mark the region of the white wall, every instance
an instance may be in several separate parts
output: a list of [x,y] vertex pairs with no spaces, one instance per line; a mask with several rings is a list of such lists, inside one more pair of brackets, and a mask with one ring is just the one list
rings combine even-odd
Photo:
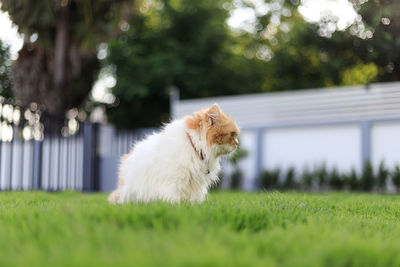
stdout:
[[254,179],[256,175],[255,163],[256,159],[256,148],[257,144],[256,133],[253,131],[242,131],[240,137],[240,147],[248,152],[248,156],[239,162],[239,166],[243,173],[243,179],[242,188],[246,190],[254,189]]
[[392,122],[390,123],[376,123],[372,125],[371,130],[371,160],[374,166],[374,167],[378,167],[381,161],[384,160],[386,167],[393,168],[395,164],[400,164],[400,123],[396,122]]
[[328,168],[336,167],[341,171],[348,171],[354,168],[361,169],[361,131],[359,125],[334,126],[312,127],[273,129],[267,130],[264,134],[263,161],[263,167],[269,169],[279,167],[286,169],[291,166],[295,167],[298,170],[302,170],[306,166],[312,168],[319,164],[325,163]]

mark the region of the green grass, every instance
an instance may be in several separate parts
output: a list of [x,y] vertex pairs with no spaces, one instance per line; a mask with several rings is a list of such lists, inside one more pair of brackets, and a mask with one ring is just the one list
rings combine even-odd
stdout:
[[0,266],[140,266],[144,265],[159,266],[400,266],[400,197],[379,195],[338,193],[322,194],[280,193],[212,193],[207,201],[199,205],[170,205],[162,203],[116,206],[108,205],[104,194],[54,193],[38,193],[30,192],[8,193],[1,192],[0,197]]

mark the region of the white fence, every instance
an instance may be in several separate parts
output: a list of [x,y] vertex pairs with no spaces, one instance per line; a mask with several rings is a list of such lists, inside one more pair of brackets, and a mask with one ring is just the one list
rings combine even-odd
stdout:
[[391,168],[396,164],[400,164],[400,83],[373,84],[368,86],[361,86],[294,91],[281,93],[270,93],[174,101],[174,117],[181,117],[199,109],[218,103],[221,108],[235,119],[242,130],[241,139],[241,145],[249,152],[249,156],[240,163],[245,177],[243,186],[247,189],[252,189],[255,184],[255,180],[263,169],[274,168],[278,166],[284,169],[292,166],[300,170],[306,167],[311,168],[324,163],[329,168],[335,167],[342,171],[347,171],[354,167],[360,171],[365,160],[370,160],[376,168],[382,160]]
[[4,135],[0,137],[0,191],[19,190],[42,190],[51,191],[68,190],[91,191],[98,190],[96,158],[96,125],[88,123],[81,123],[82,130],[71,136],[63,136],[60,134],[46,134],[42,140],[25,140],[17,126],[12,126],[12,121],[3,120],[2,125],[4,129],[7,122],[7,128],[11,134],[5,140]]
[[136,141],[155,129],[133,130],[116,130],[113,126],[74,121],[76,128],[72,133],[66,126],[64,118],[51,118],[37,109],[23,108],[11,100],[6,101],[0,97],[0,191],[21,190],[38,190],[55,191],[64,190],[95,191],[99,190],[106,191],[112,190],[117,185],[117,169],[120,156],[128,151]]
[[99,188],[100,191],[110,191],[116,188],[117,183],[119,162],[121,156],[129,151],[133,147],[134,143],[142,139],[147,135],[157,130],[157,129],[120,130],[115,129],[112,125],[98,125],[97,137],[98,143],[97,152]]

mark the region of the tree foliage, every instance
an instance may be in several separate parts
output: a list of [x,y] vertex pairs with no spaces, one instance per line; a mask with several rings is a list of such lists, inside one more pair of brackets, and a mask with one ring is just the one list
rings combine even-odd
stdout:
[[356,10],[360,15],[361,21],[349,27],[347,32],[359,38],[353,38],[352,46],[354,54],[364,62],[372,62],[379,68],[378,81],[382,82],[387,81],[398,81],[400,77],[400,2],[396,0],[377,0],[371,1],[351,0]]
[[124,15],[130,13],[130,9],[126,7],[128,0],[116,0],[85,1],[67,0],[58,1],[52,0],[34,1],[12,0],[1,0],[1,8],[9,14],[12,21],[19,27],[19,31],[25,35],[24,45],[20,51],[18,58],[13,65],[12,77],[13,83],[12,89],[15,96],[26,106],[31,102],[36,102],[44,105],[52,115],[62,115],[67,108],[80,105],[87,96],[97,75],[99,68],[96,52],[97,45],[108,40],[115,35]]
[[179,88],[181,98],[194,98],[259,91],[262,74],[258,69],[259,61],[247,59],[240,54],[234,53],[236,42],[225,22],[230,13],[221,6],[226,1],[220,0],[193,1],[189,0],[156,0],[150,4],[141,7],[142,13],[129,21],[132,26],[127,34],[110,43],[108,63],[116,66],[117,85],[111,90],[119,99],[119,107],[110,109],[109,114],[112,121],[121,126],[139,127],[157,125],[168,119],[169,104],[168,99],[168,89],[171,85]]
[[[353,1],[354,7],[360,15],[353,24],[343,31],[328,31],[327,25],[336,25],[337,18],[327,15],[318,23],[308,23],[298,11],[300,1],[290,0],[280,1],[276,0],[266,1],[270,11],[262,14],[255,12],[256,18],[251,30],[232,30],[225,25],[230,12],[238,2],[222,1],[156,0],[141,7],[142,12],[129,21],[132,26],[126,35],[111,43],[108,63],[116,66],[117,84],[112,92],[120,99],[120,106],[109,110],[110,118],[119,125],[132,127],[157,125],[168,119],[168,87],[173,86],[179,87],[182,99],[234,94],[277,91],[359,84],[366,84],[377,81],[391,81],[398,80],[399,47],[400,43],[397,11],[399,5],[394,1],[370,1],[363,3]],[[241,1],[242,7],[257,9],[254,1]]]
[[11,68],[11,63],[9,47],[0,40],[0,96],[6,97],[10,97],[11,95],[10,70]]

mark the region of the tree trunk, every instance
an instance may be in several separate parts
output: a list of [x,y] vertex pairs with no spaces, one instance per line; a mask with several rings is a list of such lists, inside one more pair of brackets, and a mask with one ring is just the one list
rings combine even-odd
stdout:
[[50,94],[46,105],[50,113],[55,114],[62,116],[65,110],[66,106],[66,99],[68,86],[67,69],[68,48],[69,44],[69,14],[68,5],[60,6],[57,19],[56,32],[54,54],[54,69],[52,85],[53,87]]
[[46,109],[44,120],[46,132],[58,132],[62,125],[64,118],[64,113],[68,106],[68,96],[67,92],[70,85],[70,68],[68,67],[69,57],[70,40],[69,13],[68,6],[63,6],[58,9],[55,33],[54,50],[50,50],[44,49],[38,42],[32,43],[25,39],[23,47],[19,52],[18,60],[13,64],[12,75],[13,84],[12,89],[14,94],[21,102],[22,106],[28,106],[33,102],[41,104]]

